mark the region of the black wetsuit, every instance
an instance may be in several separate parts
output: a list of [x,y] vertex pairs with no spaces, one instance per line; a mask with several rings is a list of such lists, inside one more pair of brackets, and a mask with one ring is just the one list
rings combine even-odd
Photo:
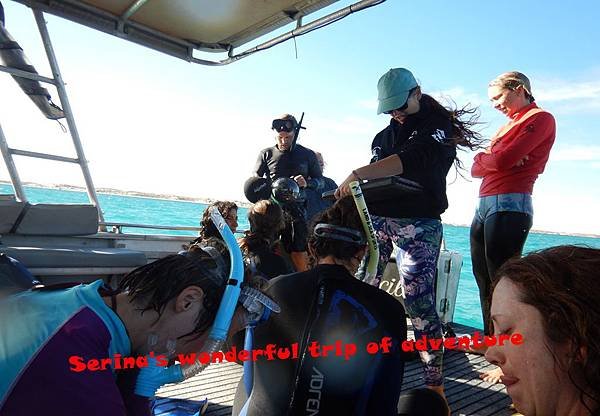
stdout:
[[282,177],[293,177],[299,175],[303,175],[308,182],[308,178],[322,178],[322,173],[317,158],[313,151],[298,144],[297,143],[293,151],[280,151],[276,145],[262,150],[259,155],[253,172],[260,177],[266,176],[273,180]]
[[257,244],[250,249],[244,256],[247,262],[252,261],[258,274],[268,279],[271,279],[278,276],[291,273],[295,270],[286,262],[284,258],[275,253],[269,246],[267,242]]
[[[337,265],[318,265],[313,270],[278,277],[270,281],[265,292],[281,306],[281,313],[272,315],[268,321],[256,328],[253,349],[264,349],[268,343],[287,348],[298,342],[299,359],[268,359],[259,357],[254,364],[254,382],[247,415],[274,416],[305,414],[395,415],[403,378],[404,358],[400,348],[401,342],[406,339],[406,321],[403,307],[396,299],[375,287],[355,279],[344,267]],[[341,340],[343,346],[355,344],[357,354],[346,359],[331,352],[326,356],[313,357],[306,348],[315,340],[321,347]],[[381,342],[383,337],[391,337],[392,345],[390,352],[369,354],[365,346],[371,342]],[[237,415],[247,399],[244,384],[240,381],[232,414]]]
[[[276,145],[262,150],[259,155],[254,170],[255,175],[261,177],[267,177],[273,180],[282,177],[292,178],[300,174],[307,180],[307,187],[319,191],[323,189],[324,183],[320,166],[313,151],[300,145],[296,144],[293,151],[281,151]],[[283,204],[282,208],[291,217],[283,234],[284,248],[289,252],[299,252],[306,251],[307,227],[305,192],[301,189],[301,196],[298,202]]]

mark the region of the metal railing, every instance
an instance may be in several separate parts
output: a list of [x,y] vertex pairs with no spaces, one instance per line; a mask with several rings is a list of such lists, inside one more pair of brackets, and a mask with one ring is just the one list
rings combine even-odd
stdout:
[[121,234],[124,232],[121,230],[125,227],[130,228],[157,229],[158,230],[181,231],[194,231],[199,232],[201,227],[189,226],[170,226],[160,225],[138,224],[131,223],[111,222],[107,222],[101,221],[99,224],[100,227],[105,227],[107,231],[114,233]]
[[33,7],[33,12],[42,40],[50,67],[54,78],[45,77],[38,74],[0,65],[0,71],[16,76],[54,85],[57,89],[62,109],[63,109],[77,157],[74,158],[19,149],[9,147],[0,124],[0,149],[18,200],[24,202],[28,201],[26,194],[13,159],[13,155],[71,163],[77,163],[80,167],[85,181],[87,194],[90,202],[95,206],[98,211],[99,220],[103,222],[104,218],[90,173],[87,160],[85,156],[65,87],[50,38],[43,13]]

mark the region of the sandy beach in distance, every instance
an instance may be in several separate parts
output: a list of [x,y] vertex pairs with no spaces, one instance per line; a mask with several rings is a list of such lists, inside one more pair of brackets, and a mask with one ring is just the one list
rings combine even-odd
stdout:
[[[210,204],[216,200],[211,198],[199,198],[186,196],[154,193],[98,187],[95,191],[99,194],[108,194],[157,199],[190,202],[205,204]],[[84,187],[62,184],[42,184],[31,182],[23,182],[24,186],[80,192],[87,192]],[[531,232],[554,235],[562,235],[586,237],[596,238],[600,238],[600,235],[594,234],[559,232],[535,229],[532,229]],[[252,204],[247,201],[233,200],[240,207],[249,208]],[[462,227],[469,227],[469,224],[447,223],[443,223],[447,225]],[[11,185],[10,181],[0,180],[0,184]]]

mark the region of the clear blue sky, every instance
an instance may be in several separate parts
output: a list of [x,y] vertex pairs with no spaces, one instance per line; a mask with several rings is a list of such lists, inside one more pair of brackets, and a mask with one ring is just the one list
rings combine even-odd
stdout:
[[[296,40],[298,60],[293,40],[228,66],[216,68],[194,65],[51,16],[46,17],[96,186],[204,197],[243,199],[241,184],[249,176],[259,150],[275,142],[269,127],[272,118],[288,111],[298,115],[304,110],[306,129],[299,142],[323,153],[328,164],[326,174],[338,181],[369,159],[371,138],[388,123],[387,117],[375,115],[377,78],[391,67],[405,66],[413,71],[427,92],[452,98],[459,106],[469,102],[481,106],[482,133],[488,137],[506,120],[488,105],[486,86],[490,79],[507,70],[519,70],[529,76],[539,105],[555,114],[559,131],[549,164],[534,189],[535,229],[600,234],[600,146],[596,132],[600,130],[600,56],[598,52],[600,4],[593,1],[530,1],[517,4],[475,1],[389,1]],[[67,137],[54,122],[46,121],[25,98],[10,77],[0,73],[0,120],[10,146],[73,155]],[[31,12],[25,6],[4,0],[6,26],[41,73],[50,74]],[[83,184],[76,169],[51,162],[31,161],[17,158],[23,181]],[[443,220],[453,223],[470,223],[479,182],[458,179],[448,187],[450,207]],[[353,2],[343,0],[326,9],[322,14]],[[473,154],[460,154],[468,170]],[[4,167],[0,165],[0,179],[9,179]]]

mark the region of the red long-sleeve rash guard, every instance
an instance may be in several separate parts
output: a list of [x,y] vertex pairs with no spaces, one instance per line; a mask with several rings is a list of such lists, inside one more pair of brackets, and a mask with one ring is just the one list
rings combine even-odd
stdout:
[[[499,130],[493,138],[490,146],[487,151],[478,153],[475,157],[471,172],[472,176],[483,178],[479,193],[479,197],[509,193],[524,193],[531,194],[536,179],[544,170],[550,151],[555,139],[556,128],[554,117],[549,113],[537,107],[536,103],[532,103],[516,114],[510,122]],[[516,164],[525,158],[525,156],[529,157],[520,167]]]

